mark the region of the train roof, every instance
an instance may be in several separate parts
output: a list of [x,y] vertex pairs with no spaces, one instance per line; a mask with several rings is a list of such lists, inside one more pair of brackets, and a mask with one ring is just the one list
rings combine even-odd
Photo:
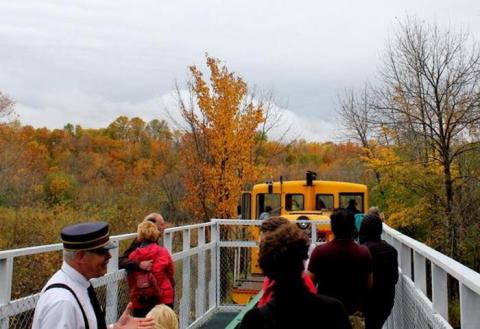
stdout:
[[[326,187],[343,189],[366,190],[367,186],[363,184],[347,182],[335,181],[313,180],[311,184],[315,187]],[[284,181],[282,185],[285,187],[306,187],[307,185],[306,180],[294,180],[292,181]],[[255,184],[252,188],[252,190],[260,190],[267,189],[270,183],[267,182]],[[281,182],[275,181],[271,183],[274,187],[279,187]]]

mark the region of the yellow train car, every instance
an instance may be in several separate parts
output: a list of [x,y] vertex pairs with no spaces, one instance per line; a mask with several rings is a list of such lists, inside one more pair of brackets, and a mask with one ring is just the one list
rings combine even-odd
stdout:
[[[255,184],[250,191],[242,193],[241,208],[241,219],[263,219],[272,216],[281,216],[293,221],[298,220],[329,220],[334,209],[345,208],[354,204],[359,211],[363,213],[368,209],[368,191],[366,185],[346,182],[316,180],[315,172],[307,172],[305,180],[284,181],[281,177],[279,181]],[[245,282],[236,282],[232,297],[236,303],[243,304],[249,301],[260,289],[259,283],[262,273],[258,265],[258,253],[255,249],[251,251],[250,258],[250,274]],[[317,242],[330,241],[333,237],[330,225],[317,225]],[[308,230],[311,225],[298,223],[301,228]],[[252,235],[258,238],[259,233],[257,228]]]

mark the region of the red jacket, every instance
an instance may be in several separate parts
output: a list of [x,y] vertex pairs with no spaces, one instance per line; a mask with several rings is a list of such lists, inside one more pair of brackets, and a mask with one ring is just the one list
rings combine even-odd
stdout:
[[[265,276],[262,286],[263,293],[262,297],[258,300],[257,307],[258,307],[262,306],[266,304],[272,299],[275,281]],[[317,290],[311,279],[309,275],[308,275],[304,272],[302,275],[305,285],[312,294],[316,294]]]
[[[129,260],[133,260],[139,262],[147,260],[153,260],[151,271],[155,277],[162,294],[159,298],[161,303],[168,304],[172,304],[174,301],[174,270],[172,258],[168,250],[155,243],[151,243],[145,246],[141,246],[136,249],[128,256]],[[128,282],[130,289],[130,300],[132,301],[134,310],[143,307],[137,303],[137,294],[136,289],[132,289],[135,285],[134,277],[131,272],[128,276]]]

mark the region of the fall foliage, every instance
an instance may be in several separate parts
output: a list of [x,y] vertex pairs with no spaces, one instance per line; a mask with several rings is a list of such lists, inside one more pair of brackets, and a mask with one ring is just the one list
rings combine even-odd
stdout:
[[236,207],[242,190],[247,182],[255,182],[258,176],[258,172],[254,165],[253,151],[256,141],[256,133],[258,126],[264,121],[263,109],[248,99],[248,91],[246,83],[239,77],[232,73],[216,59],[207,56],[207,65],[210,71],[210,85],[205,80],[202,73],[194,66],[189,67],[192,77],[190,85],[190,90],[196,103],[187,105],[186,101],[180,101],[181,112],[187,127],[183,136],[180,151],[181,158],[186,168],[183,178],[187,192],[184,205],[193,214],[202,218],[206,221],[213,217],[218,218],[231,218],[235,216]]

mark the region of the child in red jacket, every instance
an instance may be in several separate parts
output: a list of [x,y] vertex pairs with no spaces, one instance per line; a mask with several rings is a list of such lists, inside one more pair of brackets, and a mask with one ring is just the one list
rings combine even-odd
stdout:
[[130,289],[130,299],[133,304],[133,316],[138,317],[145,317],[148,312],[157,304],[165,304],[169,306],[173,309],[174,297],[174,270],[172,258],[168,250],[158,245],[157,241],[160,235],[158,228],[152,222],[143,222],[138,225],[137,233],[138,233],[137,239],[141,243],[139,247],[132,252],[129,256],[129,260],[134,260],[139,262],[147,260],[152,260],[152,265],[150,271],[137,270],[128,273],[128,282]]

